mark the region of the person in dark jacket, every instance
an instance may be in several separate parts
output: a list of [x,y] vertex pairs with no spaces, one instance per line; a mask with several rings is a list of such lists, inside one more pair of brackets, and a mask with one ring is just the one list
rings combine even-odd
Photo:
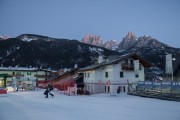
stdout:
[[47,87],[44,93],[46,96],[45,98],[48,98],[48,94],[49,92],[48,87]]
[[53,98],[54,95],[50,92],[53,90],[53,86],[49,84],[48,84],[49,96],[50,94]]

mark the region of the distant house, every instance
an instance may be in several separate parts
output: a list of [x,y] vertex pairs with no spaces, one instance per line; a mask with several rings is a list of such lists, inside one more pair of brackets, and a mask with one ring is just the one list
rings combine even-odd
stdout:
[[18,89],[22,89],[26,88],[27,90],[27,88],[32,89],[34,87],[36,87],[36,82],[39,81],[44,81],[48,79],[50,75],[51,71],[39,69],[37,68],[33,68],[17,67],[0,67],[0,87],[7,87],[5,86],[17,87]]
[[144,72],[144,68],[147,67],[151,67],[152,65],[151,63],[134,53],[129,53],[131,54],[127,54],[119,56],[114,56],[106,57],[100,56],[97,61],[96,64],[82,68],[81,71],[83,73],[84,77],[84,89],[90,92],[91,93],[112,93],[129,92],[127,91],[131,88],[129,87],[135,87],[135,83],[138,81],[144,81],[145,77]]
[[60,74],[56,77],[50,80],[46,81],[42,81],[38,82],[38,87],[41,88],[46,88],[48,83],[49,84],[50,84],[55,88],[59,90],[64,92],[66,94],[76,94],[77,91],[75,90],[81,88],[82,90],[83,86],[83,77],[80,73],[79,75],[79,68],[73,68],[71,69],[63,71],[65,72],[60,71]]

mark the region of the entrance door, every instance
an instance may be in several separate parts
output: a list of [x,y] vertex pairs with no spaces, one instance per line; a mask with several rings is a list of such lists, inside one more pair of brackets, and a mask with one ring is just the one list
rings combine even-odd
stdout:
[[118,88],[118,92],[126,92],[125,86],[119,86]]
[[123,86],[123,92],[127,92],[125,90],[125,86]]

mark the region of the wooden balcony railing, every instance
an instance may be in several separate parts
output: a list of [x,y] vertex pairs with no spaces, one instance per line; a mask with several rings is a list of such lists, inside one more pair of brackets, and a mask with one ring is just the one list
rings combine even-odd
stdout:
[[123,64],[121,64],[122,70],[134,70],[134,64],[121,63]]

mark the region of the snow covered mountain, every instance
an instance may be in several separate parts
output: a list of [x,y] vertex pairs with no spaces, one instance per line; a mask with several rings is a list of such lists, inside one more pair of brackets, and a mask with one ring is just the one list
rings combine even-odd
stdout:
[[111,50],[116,50],[118,47],[118,42],[115,40],[111,40],[106,42],[105,42],[103,46],[104,47]]
[[12,38],[4,41],[0,41],[0,60],[1,66],[6,66],[4,67],[13,66],[30,67],[28,66],[37,67],[48,68],[50,67],[55,69],[64,68],[70,68],[74,67],[74,64],[78,64],[79,67],[83,67],[92,64],[92,60],[99,56],[100,55],[107,55],[120,54],[116,51],[112,51],[105,48],[91,45],[80,42],[77,40],[61,39],[57,39],[38,35],[28,34],[24,34],[14,38]]
[[101,38],[100,36],[92,35],[85,35],[83,39],[82,40],[83,43],[85,43],[93,45],[102,47],[112,50],[116,50],[118,47],[118,42],[115,40],[111,40],[104,43]]
[[103,45],[103,44],[102,40],[100,36],[90,35],[85,35],[83,39],[82,40],[83,43],[85,43],[93,45],[102,47]]
[[132,32],[128,32],[128,35],[127,33],[126,37],[123,38],[123,39],[118,46],[118,50],[122,51],[125,50],[129,49],[130,48],[136,44],[137,43],[137,39],[136,35]]
[[23,34],[17,37],[18,38],[23,41],[30,42],[34,40],[40,40],[51,41],[56,39],[57,38],[52,38],[45,36],[38,35],[30,34]]
[[175,55],[180,54],[180,48],[174,48],[163,43],[162,43],[156,39],[151,37],[152,36],[143,36],[138,38],[133,35],[135,34],[129,33],[128,34],[122,41],[119,45],[117,50],[120,52],[127,52],[134,51],[138,54],[142,56],[146,59],[153,63],[154,63],[154,65],[162,69],[163,70],[165,70],[165,55],[170,54]]

